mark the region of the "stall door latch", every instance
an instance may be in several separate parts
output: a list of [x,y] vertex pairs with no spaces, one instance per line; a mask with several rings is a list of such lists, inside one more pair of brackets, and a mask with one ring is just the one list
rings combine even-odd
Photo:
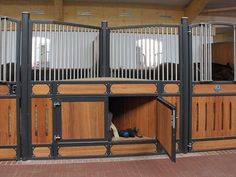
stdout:
[[193,143],[191,141],[187,146],[189,150],[192,150],[192,147]]
[[54,102],[53,104],[54,108],[61,106],[60,102]]

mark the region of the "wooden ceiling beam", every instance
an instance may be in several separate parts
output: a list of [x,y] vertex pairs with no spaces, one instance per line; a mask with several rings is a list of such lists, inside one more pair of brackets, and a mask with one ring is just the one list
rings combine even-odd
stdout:
[[185,16],[189,18],[189,22],[191,23],[203,10],[208,2],[208,0],[192,0],[190,4],[184,9],[184,12]]
[[54,0],[54,5],[55,15],[55,19],[61,21],[65,20],[64,19],[64,13],[63,4],[63,0]]

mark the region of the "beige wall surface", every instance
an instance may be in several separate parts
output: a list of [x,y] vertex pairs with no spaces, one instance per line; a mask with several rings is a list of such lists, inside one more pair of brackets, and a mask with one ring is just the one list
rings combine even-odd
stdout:
[[[1,2],[0,9],[0,15],[4,16],[8,16],[16,18],[21,18],[21,12],[26,11],[32,12],[31,15],[31,19],[39,19],[46,20],[44,19],[62,20],[71,22],[75,22],[85,24],[96,25],[100,25],[102,20],[108,21],[110,26],[124,25],[139,24],[146,24],[167,23],[176,24],[180,23],[180,18],[185,15],[183,9],[176,7],[171,7],[159,5],[137,4],[127,4],[105,3],[85,3],[80,2],[70,3],[64,3],[61,12],[59,12],[58,7],[55,2],[57,1],[58,0],[52,1],[37,2],[33,1],[33,3],[19,3],[19,1],[5,2]],[[88,12],[92,14],[88,16],[79,15],[84,12]],[[128,14],[128,16],[123,16],[119,14]]]

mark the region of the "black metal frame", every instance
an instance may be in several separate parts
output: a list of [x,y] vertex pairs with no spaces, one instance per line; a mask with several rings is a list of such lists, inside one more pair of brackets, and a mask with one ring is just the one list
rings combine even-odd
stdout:
[[16,23],[16,68],[16,82],[1,82],[0,85],[7,85],[9,89],[9,94],[4,96],[0,96],[0,102],[2,98],[3,99],[15,99],[16,101],[16,118],[15,116],[16,122],[16,127],[17,138],[16,145],[2,145],[1,144],[0,149],[11,148],[15,150],[16,152],[16,157],[12,159],[13,158],[1,158],[0,160],[19,160],[21,157],[21,123],[20,119],[21,113],[20,115],[21,99],[21,89],[20,70],[20,52],[21,32],[21,22],[18,20],[13,18],[7,17],[3,17],[7,20]]
[[[181,117],[180,128],[180,138],[178,142],[176,139],[175,130],[173,130],[173,138],[172,160],[175,160],[175,156],[176,146],[176,142],[179,143],[180,151],[187,154],[191,149],[191,143],[197,141],[205,141],[212,140],[212,138],[202,139],[192,139],[191,130],[191,120],[192,98],[198,96],[235,96],[236,93],[214,94],[196,94],[192,93],[192,86],[202,82],[192,82],[192,41],[190,33],[190,28],[194,26],[188,26],[188,18],[181,18],[181,25],[162,24],[139,25],[115,27],[108,27],[108,22],[102,22],[100,27],[73,23],[45,20],[30,20],[30,14],[25,11],[22,15],[22,22],[10,18],[6,18],[17,23],[17,49],[16,53],[17,57],[17,82],[9,82],[7,83],[11,89],[11,94],[7,96],[0,96],[0,99],[7,98],[17,99],[17,146],[0,146],[0,148],[16,148],[17,154],[17,159],[23,158],[23,160],[32,159],[64,158],[105,157],[130,156],[128,155],[115,155],[111,154],[112,145],[137,144],[154,144],[158,147],[161,146],[157,140],[145,140],[112,142],[108,137],[109,123],[107,118],[108,114],[109,98],[114,97],[136,97],[145,96],[155,97],[168,107],[175,113],[175,108],[161,98],[169,96],[176,96],[180,97],[180,113]],[[112,81],[113,80],[100,81],[31,81],[32,65],[31,56],[33,24],[51,24],[66,25],[99,30],[99,77],[110,77],[110,32],[114,30],[151,27],[178,27],[179,31],[180,81],[160,81],[130,80],[122,80]],[[53,136],[51,144],[32,144],[31,135],[31,98],[51,98],[53,103],[67,101],[92,101],[103,100],[105,104],[105,123],[105,135],[104,139],[64,140],[60,142],[56,141]],[[84,156],[62,157],[58,157],[58,148],[66,146],[106,146],[106,153],[102,156]],[[73,94],[62,94],[58,93],[57,88],[61,84],[104,84],[106,87],[106,93],[102,94],[87,94],[83,95]],[[113,94],[111,91],[112,84],[135,84],[155,84],[157,88],[157,92],[150,94]],[[61,113],[60,106],[55,106],[53,110],[53,135],[60,134],[60,121]],[[36,84],[48,84],[50,89],[49,93],[45,95],[34,95],[32,92],[32,86]],[[36,147],[49,147],[51,150],[50,156],[43,158],[33,157],[33,149]],[[164,84],[175,83],[179,85],[180,89],[179,93],[172,94],[164,92]],[[207,82],[213,84],[231,84],[236,82],[214,82]],[[211,23],[215,25],[231,25],[220,23]],[[236,137],[223,137],[223,139],[227,138],[231,139]],[[154,152],[153,154],[160,154],[160,152]],[[16,84],[16,94],[14,88]],[[235,26],[233,23],[231,26]]]

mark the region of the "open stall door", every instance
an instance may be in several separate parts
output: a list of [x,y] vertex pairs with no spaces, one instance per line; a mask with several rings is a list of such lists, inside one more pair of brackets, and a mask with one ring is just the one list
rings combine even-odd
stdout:
[[163,99],[157,98],[157,139],[159,142],[161,146],[165,151],[167,153],[171,160],[175,162],[176,158],[176,108],[172,105]]

